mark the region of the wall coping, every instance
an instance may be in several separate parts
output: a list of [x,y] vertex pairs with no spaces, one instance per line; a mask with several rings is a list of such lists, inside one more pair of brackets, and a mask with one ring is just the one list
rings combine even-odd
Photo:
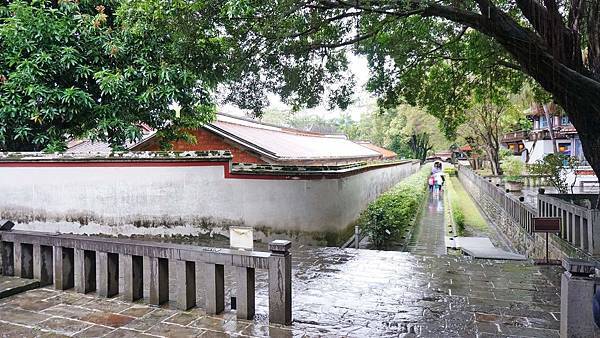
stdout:
[[26,163],[31,162],[146,162],[151,161],[163,162],[167,161],[171,162],[200,161],[228,161],[232,159],[232,155],[229,151],[221,150],[216,150],[212,151],[186,151],[182,152],[168,151],[129,151],[105,153],[52,153],[30,152],[6,152],[0,153],[0,167],[3,163],[10,162]]
[[225,178],[252,179],[274,179],[272,180],[338,178],[350,176],[377,169],[406,164],[417,164],[418,160],[404,160],[369,162],[364,161],[355,163],[339,165],[291,165],[269,164],[246,164],[232,163],[232,154],[228,151],[216,150],[214,151],[187,151],[181,152],[159,151],[130,151],[107,153],[56,153],[50,154],[35,152],[10,152],[0,153],[0,168],[5,167],[130,167],[143,166],[147,167],[162,166],[176,167],[181,166],[222,166]]

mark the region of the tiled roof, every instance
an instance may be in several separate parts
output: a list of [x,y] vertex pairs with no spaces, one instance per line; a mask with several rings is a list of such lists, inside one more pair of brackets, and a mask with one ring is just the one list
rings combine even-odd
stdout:
[[309,160],[332,159],[375,159],[380,157],[380,153],[348,140],[345,136],[321,134],[263,124],[226,115],[219,114],[216,120],[205,127],[210,130],[267,156],[281,160]]
[[[275,160],[282,161],[307,160],[343,160],[347,159],[366,160],[377,159],[381,157],[382,152],[348,140],[345,135],[335,134],[324,134],[303,131],[295,129],[260,123],[249,119],[222,114],[217,114],[217,120],[202,127],[208,130],[252,150],[257,153]],[[108,144],[100,142],[86,141],[74,144],[67,152],[89,153],[96,152],[110,152],[111,150]],[[147,132],[142,139],[134,144],[127,144],[125,148],[130,149],[152,138],[156,132]],[[387,155],[396,156],[393,152],[381,148]]]
[[[67,153],[110,153],[112,150],[109,144],[104,142],[96,142],[89,140],[75,140],[69,142]],[[147,131],[146,128],[143,128],[143,135],[141,139],[136,142],[129,142],[123,146],[126,149],[130,149],[143,142],[147,141],[155,135],[155,131]]]
[[383,158],[388,159],[397,157],[396,153],[390,150],[378,146],[367,141],[357,141],[356,143],[360,144],[361,146],[366,147],[372,150],[380,153],[383,157]]

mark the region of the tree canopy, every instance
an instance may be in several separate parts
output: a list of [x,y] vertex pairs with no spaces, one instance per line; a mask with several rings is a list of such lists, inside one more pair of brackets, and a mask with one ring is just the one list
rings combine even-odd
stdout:
[[[377,0],[352,1],[342,0],[278,0],[266,2],[255,0],[229,0],[229,14],[238,20],[229,33],[246,41],[241,51],[249,56],[251,71],[243,75],[246,83],[260,83],[267,89],[281,95],[285,101],[300,107],[314,105],[325,98],[335,103],[347,104],[348,91],[352,78],[347,76],[347,47],[368,57],[371,75],[368,88],[378,96],[383,107],[393,107],[400,103],[419,104],[444,121],[444,130],[450,137],[466,118],[464,112],[473,99],[496,104],[508,93],[516,93],[526,81],[534,82],[552,95],[553,100],[564,108],[579,134],[586,156],[596,173],[600,174],[600,94],[600,1],[560,0],[518,0],[514,1],[496,0],[453,1]],[[249,98],[237,101],[253,102]]]
[[[88,0],[36,1],[27,2],[18,0],[0,4],[0,150],[64,150],[68,138],[87,138],[109,142],[116,147],[140,137],[140,124],[146,124],[158,130],[165,140],[184,136],[182,129],[197,125],[212,118],[215,107],[212,92],[226,76],[227,48],[226,39],[220,36],[218,20],[203,2],[172,1],[168,6],[161,1],[108,1],[101,5]],[[174,101],[181,105],[180,119],[170,107]]]

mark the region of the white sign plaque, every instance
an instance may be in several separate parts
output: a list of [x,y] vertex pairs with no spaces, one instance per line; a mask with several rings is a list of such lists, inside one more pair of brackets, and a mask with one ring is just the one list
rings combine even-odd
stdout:
[[247,250],[253,250],[253,229],[250,227],[230,227],[230,246],[232,249]]

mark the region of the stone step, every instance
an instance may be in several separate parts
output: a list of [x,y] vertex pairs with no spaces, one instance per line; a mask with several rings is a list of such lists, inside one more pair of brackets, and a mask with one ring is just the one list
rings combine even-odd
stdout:
[[17,277],[7,276],[0,276],[0,299],[4,298],[20,293],[33,289],[38,288],[40,285],[39,281],[35,279],[26,279]]

